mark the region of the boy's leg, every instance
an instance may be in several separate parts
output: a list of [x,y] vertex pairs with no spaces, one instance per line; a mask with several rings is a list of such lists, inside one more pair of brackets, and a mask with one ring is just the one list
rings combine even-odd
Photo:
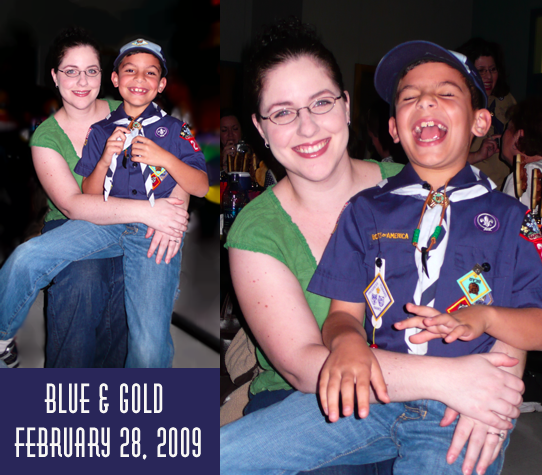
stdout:
[[155,367],[168,368],[172,366],[174,350],[173,343],[170,333],[170,326],[174,303],[178,289],[180,277],[181,249],[168,265],[162,260],[160,264],[155,264],[156,253],[150,258],[146,257],[150,243],[150,239],[144,239],[147,227],[141,224],[134,224],[127,227],[128,231],[123,237],[124,259],[125,293],[125,300],[129,331],[128,342],[128,354],[125,367]]
[[238,475],[254,473],[271,474],[296,473],[303,470],[310,470],[321,467],[339,465],[360,465],[389,459],[397,456],[398,448],[394,440],[392,431],[397,420],[404,411],[404,404],[371,405],[369,416],[363,420],[352,416],[341,419],[335,423],[328,423],[322,413],[315,395],[296,392],[283,401],[264,409],[259,410],[221,428],[221,475],[233,474]]
[[70,263],[78,260],[111,257],[122,255],[122,250],[119,244],[119,236],[126,225],[98,226],[88,222],[73,220],[60,227],[28,241],[17,248],[8,259],[0,270],[0,339],[4,340],[13,337],[22,324],[40,289],[49,284],[54,277]]
[[[403,419],[397,424],[396,433],[400,445],[399,456],[396,460],[393,471],[394,475],[417,475],[423,473],[445,475],[462,475],[462,466],[466,452],[467,444],[463,449],[459,457],[453,464],[449,465],[446,460],[446,455],[452,440],[456,422],[447,427],[440,427],[440,421],[444,414],[446,406],[440,402],[427,400],[422,400],[405,403],[408,408]],[[509,434],[498,457],[488,468],[486,472],[487,475],[498,475],[502,468],[504,460],[504,450],[509,444]],[[418,413],[423,417],[414,417]],[[473,472],[476,473],[476,464]]]

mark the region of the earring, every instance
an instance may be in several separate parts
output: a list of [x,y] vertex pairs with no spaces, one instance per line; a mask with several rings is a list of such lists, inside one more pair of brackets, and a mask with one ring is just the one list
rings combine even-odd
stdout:
[[350,126],[351,122],[352,121],[348,120],[347,125]]
[[265,147],[269,149],[269,145],[268,142],[265,142]]
[[55,83],[55,88],[58,88],[58,84]]

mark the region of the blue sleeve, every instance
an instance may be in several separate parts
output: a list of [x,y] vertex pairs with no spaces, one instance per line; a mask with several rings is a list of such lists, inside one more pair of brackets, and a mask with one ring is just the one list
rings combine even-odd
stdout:
[[195,139],[192,135],[188,126],[186,123],[180,123],[180,130],[176,138],[177,157],[189,166],[207,173],[205,158],[200,148]]
[[76,173],[87,178],[92,173],[102,155],[108,136],[103,128],[94,124],[89,130],[84,145],[81,158],[74,169]]
[[325,250],[322,258],[308,287],[308,291],[333,299],[351,302],[364,302],[363,292],[367,285],[367,272],[364,266],[365,254],[363,249],[362,236],[355,210],[356,206],[349,202],[341,214],[336,228]]

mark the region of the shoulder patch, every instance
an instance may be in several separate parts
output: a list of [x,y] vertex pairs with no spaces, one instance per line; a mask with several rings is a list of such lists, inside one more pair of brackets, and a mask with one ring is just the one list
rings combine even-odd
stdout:
[[531,210],[526,212],[521,228],[520,232],[520,236],[533,244],[537,252],[542,260],[542,234],[532,214]]
[[193,149],[197,152],[201,150],[194,137],[193,136],[187,123],[184,123],[181,128],[180,137],[181,138],[185,140],[189,141]]
[[339,221],[344,211],[348,206],[350,203],[350,201],[347,201],[343,207],[337,219],[336,223],[332,232],[332,234],[334,234],[338,226]]

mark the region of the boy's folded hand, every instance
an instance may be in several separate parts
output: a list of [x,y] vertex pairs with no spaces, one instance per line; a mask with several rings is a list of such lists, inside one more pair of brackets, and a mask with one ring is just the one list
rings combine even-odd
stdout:
[[338,421],[340,414],[339,410],[340,400],[342,404],[342,414],[346,417],[351,415],[354,410],[355,401],[357,402],[359,418],[365,418],[369,413],[370,384],[372,384],[376,396],[383,402],[390,402],[385,381],[378,362],[371,349],[357,336],[345,335],[340,344],[329,355],[320,373],[319,392],[322,407],[331,422]]
[[441,313],[432,307],[420,306],[409,303],[405,306],[408,312],[417,315],[394,324],[395,328],[399,330],[404,330],[408,328],[417,328],[425,330],[409,338],[411,342],[417,344],[423,343],[436,338],[443,338],[448,344],[458,339],[465,341],[470,341],[482,335],[485,331],[487,327],[483,315],[484,307],[480,306],[473,306],[458,310],[450,314],[446,313]]
[[114,154],[120,155],[122,153],[124,145],[126,138],[125,134],[129,134],[130,132],[127,128],[123,127],[116,127],[112,134],[107,140],[102,156],[100,160],[104,165],[110,166],[112,159]]

